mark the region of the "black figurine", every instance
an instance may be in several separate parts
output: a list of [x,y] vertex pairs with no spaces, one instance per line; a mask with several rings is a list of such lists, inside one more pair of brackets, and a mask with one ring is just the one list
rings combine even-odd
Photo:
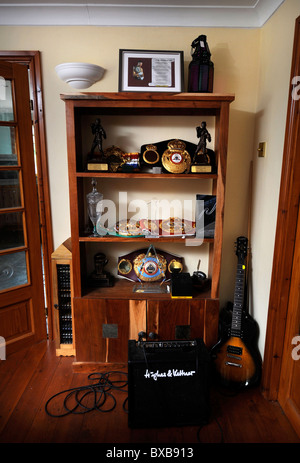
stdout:
[[95,135],[90,153],[92,156],[93,154],[95,149],[98,147],[100,153],[103,154],[103,150],[102,145],[103,138],[106,139],[106,133],[102,126],[101,125],[101,121],[100,119],[96,119],[96,121],[92,124],[91,125],[92,133]]
[[199,140],[197,147],[194,154],[193,162],[197,162],[197,158],[201,155],[202,163],[210,163],[207,154],[207,141],[211,143],[211,136],[206,127],[206,123],[207,122],[203,121],[200,127],[199,125],[196,129]]

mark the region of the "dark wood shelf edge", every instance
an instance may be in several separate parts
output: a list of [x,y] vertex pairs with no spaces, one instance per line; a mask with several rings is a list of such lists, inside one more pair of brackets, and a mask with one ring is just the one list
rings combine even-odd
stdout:
[[66,93],[60,94],[60,98],[65,101],[68,100],[86,100],[99,101],[116,100],[119,102],[123,100],[157,101],[161,100],[166,101],[170,100],[173,101],[178,101],[182,100],[187,101],[201,101],[206,102],[217,101],[218,103],[223,102],[232,102],[235,98],[235,94],[229,93],[211,93],[175,92],[145,92],[137,91],[135,92],[106,92],[102,93],[96,92],[88,92]]
[[173,298],[170,293],[141,293],[133,292],[133,287],[139,282],[134,282],[124,279],[116,279],[114,285],[115,286],[104,288],[86,288],[83,292],[82,299],[114,299],[137,300],[189,300],[212,299],[210,289],[202,292],[198,292],[195,288],[192,298]]
[[164,179],[168,178],[177,179],[203,179],[208,180],[217,178],[217,174],[211,173],[198,173],[176,174],[166,173],[158,174],[138,172],[134,173],[123,173],[125,172],[112,173],[93,171],[86,172],[77,172],[76,174],[77,178],[88,178],[92,177],[107,178],[133,178],[135,179],[140,178],[142,179],[147,178]]
[[[197,237],[192,236],[176,237],[177,236],[153,238],[145,237],[119,237],[115,236],[91,237],[79,237],[79,242],[84,243],[95,243],[99,244],[104,243],[115,243],[119,242],[128,243],[145,243],[143,242],[152,243],[166,243],[168,242],[183,243],[187,240],[193,241],[196,246]],[[213,243],[215,239],[211,238],[203,238],[205,239],[198,238],[199,242],[197,245],[200,245],[206,243]]]

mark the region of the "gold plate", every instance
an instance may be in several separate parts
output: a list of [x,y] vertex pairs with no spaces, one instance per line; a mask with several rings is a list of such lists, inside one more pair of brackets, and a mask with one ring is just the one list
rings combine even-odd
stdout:
[[191,159],[190,155],[185,149],[186,146],[185,143],[179,140],[174,140],[168,143],[168,149],[163,153],[162,160],[163,165],[166,170],[172,173],[187,173],[190,171]]
[[87,170],[98,171],[108,171],[108,164],[104,163],[89,163],[87,166]]
[[192,165],[191,170],[192,173],[211,173],[212,171],[212,166],[210,165]]

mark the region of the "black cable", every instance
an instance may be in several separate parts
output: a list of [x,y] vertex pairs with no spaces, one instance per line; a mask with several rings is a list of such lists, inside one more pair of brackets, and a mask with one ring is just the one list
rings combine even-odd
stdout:
[[[128,377],[127,373],[120,371],[112,371],[104,373],[91,373],[87,378],[92,381],[98,380],[95,384],[72,388],[64,390],[56,394],[49,398],[45,405],[45,410],[48,415],[52,417],[62,417],[71,414],[83,414],[93,410],[97,410],[105,413],[113,410],[116,406],[116,399],[111,391],[118,391],[127,392],[126,386],[128,385]],[[50,412],[49,407],[50,403],[59,396],[64,396],[61,409],[65,410],[58,413]],[[114,375],[124,375],[127,380],[118,379],[114,379]],[[123,408],[126,412],[125,404],[127,403],[127,397],[123,404]],[[112,402],[112,405],[107,405],[108,399]],[[92,405],[88,405],[88,401],[92,401]]]
[[[224,443],[224,438],[223,431],[222,427],[217,418],[214,418],[214,420],[216,423],[219,429],[220,435],[220,439],[218,443]],[[199,443],[202,443],[200,436],[201,430],[205,427],[203,426],[202,426],[198,429],[197,434],[197,439]]]

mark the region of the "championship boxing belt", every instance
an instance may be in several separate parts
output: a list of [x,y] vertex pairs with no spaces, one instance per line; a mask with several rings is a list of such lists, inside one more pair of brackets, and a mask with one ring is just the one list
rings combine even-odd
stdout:
[[[141,166],[150,168],[155,167],[162,167],[166,172],[177,173],[181,173],[189,170],[191,160],[197,147],[197,145],[184,140],[176,139],[170,139],[164,141],[149,143],[142,145],[140,151],[141,155],[140,160]],[[169,156],[171,156],[171,161],[169,161]],[[165,154],[166,150],[169,152]],[[162,161],[164,156],[164,162]]]
[[122,276],[132,281],[155,282],[167,279],[170,279],[172,272],[176,271],[178,273],[182,271],[183,267],[183,258],[160,250],[155,250],[154,246],[150,245],[149,249],[141,249],[119,257],[118,260],[118,275]]
[[162,165],[168,172],[177,174],[188,173],[190,172],[191,160],[191,156],[186,150],[186,144],[179,140],[173,140],[168,143],[168,149],[163,153],[162,160]]

